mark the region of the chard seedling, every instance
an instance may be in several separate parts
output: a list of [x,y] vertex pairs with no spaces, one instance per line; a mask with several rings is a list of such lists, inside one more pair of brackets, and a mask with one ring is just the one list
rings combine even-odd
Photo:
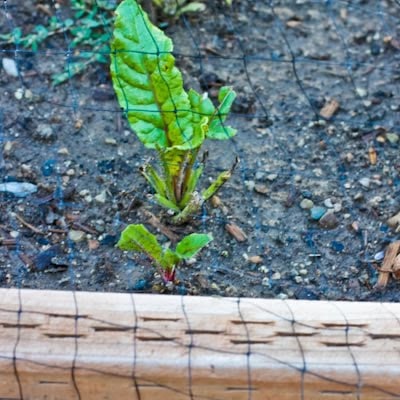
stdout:
[[172,40],[150,22],[147,15],[135,0],[125,0],[117,7],[113,39],[111,45],[111,73],[114,87],[119,103],[126,115],[131,128],[146,147],[156,151],[159,161],[158,169],[149,164],[145,165],[141,168],[142,174],[154,189],[157,202],[174,213],[173,223],[182,224],[199,211],[202,204],[215,194],[230,177],[233,169],[221,173],[210,186],[201,192],[196,191],[198,181],[203,171],[205,158],[200,162],[196,161],[205,139],[225,140],[235,135],[236,130],[223,124],[237,95],[231,87],[221,86],[218,97],[219,104],[216,108],[206,94],[202,95],[192,89],[185,91],[181,73],[175,65],[175,59],[172,54],[173,46]]
[[159,243],[155,235],[151,234],[142,224],[131,224],[122,233],[117,245],[122,250],[143,252],[150,258],[161,271],[164,281],[174,281],[176,268],[182,260],[189,259],[193,257],[205,246],[213,240],[212,234],[200,234],[194,233],[187,236],[180,241],[177,245],[175,251],[168,248],[163,248]]

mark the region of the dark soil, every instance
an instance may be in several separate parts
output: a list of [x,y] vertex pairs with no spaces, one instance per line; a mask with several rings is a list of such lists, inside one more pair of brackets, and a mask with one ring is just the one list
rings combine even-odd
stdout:
[[[17,58],[21,76],[16,78],[0,70],[0,181],[30,182],[38,186],[38,192],[24,198],[0,191],[0,286],[101,291],[137,291],[279,298],[373,300],[400,301],[400,283],[392,280],[384,290],[374,289],[384,249],[400,235],[386,221],[399,211],[400,160],[399,156],[400,114],[400,5],[394,0],[310,1],[233,1],[232,9],[219,2],[209,1],[207,12],[169,24],[166,31],[174,40],[177,63],[185,75],[187,86],[206,91],[213,97],[220,84],[232,84],[239,95],[229,124],[239,129],[233,141],[208,143],[209,157],[201,185],[231,166],[237,155],[241,159],[234,176],[220,191],[214,205],[207,205],[196,219],[184,227],[168,227],[180,237],[190,232],[211,232],[215,239],[196,259],[178,269],[176,284],[165,286],[149,260],[139,254],[125,254],[114,247],[122,229],[129,223],[145,223],[154,233],[157,229],[148,223],[149,211],[168,226],[166,213],[151,199],[151,191],[137,169],[153,157],[129,129],[118,108],[106,65],[98,64],[63,85],[51,87],[50,75],[66,67],[68,36],[56,35],[36,52],[14,51],[15,47],[2,44],[0,58]],[[36,24],[46,24],[49,17],[38,9],[33,1],[9,2],[0,12],[0,34],[20,25],[28,33]],[[240,243],[227,230],[227,224],[238,225],[248,238]],[[333,100],[340,104],[333,116],[321,117],[322,107]],[[71,14],[66,4],[58,9],[58,19]],[[167,242],[167,238],[159,232],[160,241]],[[327,209],[329,214],[319,218]]]

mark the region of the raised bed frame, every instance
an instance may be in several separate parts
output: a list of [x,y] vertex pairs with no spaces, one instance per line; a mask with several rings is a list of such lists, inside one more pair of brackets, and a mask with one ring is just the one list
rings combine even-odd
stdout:
[[277,300],[166,296],[159,295],[44,291],[0,289],[0,399],[64,400],[75,399],[89,400],[114,399],[164,400],[203,399],[215,400],[318,399],[369,399],[374,400],[400,398],[400,304],[382,303],[285,301]]

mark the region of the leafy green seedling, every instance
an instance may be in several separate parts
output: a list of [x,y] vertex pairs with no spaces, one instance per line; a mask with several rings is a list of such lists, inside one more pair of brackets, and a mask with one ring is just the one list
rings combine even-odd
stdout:
[[114,88],[120,105],[125,112],[131,127],[146,147],[157,152],[159,160],[159,170],[150,165],[143,166],[141,172],[156,192],[155,197],[158,203],[175,213],[172,222],[176,224],[182,224],[198,211],[204,202],[214,195],[231,176],[233,169],[221,173],[211,185],[200,193],[196,189],[198,181],[203,171],[205,156],[199,164],[196,160],[202,145],[206,139],[224,140],[235,136],[236,130],[223,124],[237,95],[231,87],[221,87],[218,97],[219,104],[216,108],[206,94],[202,95],[191,88],[187,93],[183,87],[182,75],[175,65],[175,60],[172,54],[173,46],[172,40],[150,22],[147,15],[135,0],[125,0],[117,7],[114,35],[111,45],[111,72]]
[[142,224],[131,224],[122,233],[117,245],[122,250],[143,252],[151,258],[156,265],[162,272],[163,279],[166,281],[174,281],[176,268],[182,260],[189,259],[193,257],[205,246],[213,240],[212,234],[200,234],[194,233],[187,236],[180,241],[177,245],[175,251],[168,248],[163,248],[159,243],[155,235],[151,234]]

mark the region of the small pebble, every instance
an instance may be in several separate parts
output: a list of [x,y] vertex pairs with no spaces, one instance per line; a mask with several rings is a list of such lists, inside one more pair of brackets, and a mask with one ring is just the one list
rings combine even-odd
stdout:
[[299,272],[300,275],[304,275],[303,276],[308,274],[308,273],[307,269],[300,269]]
[[2,60],[2,64],[3,68],[7,75],[15,77],[18,77],[18,70],[17,65],[14,59],[7,58],[3,58]]
[[76,243],[80,242],[85,239],[86,235],[85,232],[77,230],[70,230],[68,234],[69,239]]
[[281,278],[281,274],[279,272],[275,272],[271,277],[271,279],[276,280],[280,280]]
[[365,188],[369,188],[370,186],[370,179],[368,178],[361,178],[359,181],[360,184]]
[[57,136],[56,134],[50,125],[42,123],[39,123],[33,136],[36,140],[47,142],[50,142],[56,140]]
[[9,155],[11,152],[11,151],[14,146],[15,142],[11,141],[6,141],[4,145],[4,149],[3,150],[5,155]]
[[399,136],[397,134],[393,133],[387,133],[386,136],[387,140],[392,144],[394,144],[398,143],[399,139]]
[[257,255],[253,256],[248,257],[248,261],[254,264],[261,264],[263,261],[262,257]]
[[342,204],[340,203],[335,203],[333,207],[333,211],[337,213],[339,213],[342,209]]
[[336,228],[339,224],[339,222],[337,218],[333,212],[329,211],[323,215],[319,221],[320,226],[326,229],[332,229]]
[[264,277],[262,280],[261,284],[264,286],[268,287],[269,288],[271,287],[271,283],[269,278],[268,277]]
[[267,180],[272,181],[274,181],[278,176],[278,174],[270,174],[266,176]]
[[93,250],[97,249],[100,245],[100,242],[96,240],[92,239],[88,240],[88,246],[89,250]]
[[19,237],[20,233],[17,231],[11,231],[10,234],[11,238],[15,239]]
[[269,272],[269,269],[264,265],[263,265],[259,267],[259,272],[260,272],[265,274]]
[[300,207],[303,209],[307,209],[305,210],[312,209],[314,205],[314,202],[311,200],[306,198],[300,202]]
[[246,187],[249,191],[253,191],[255,187],[255,181],[251,180],[247,180],[245,181],[244,182],[244,183]]
[[319,206],[315,206],[317,207],[312,207],[310,210],[310,215],[312,219],[317,221],[321,219],[327,211],[326,208]]
[[383,260],[384,258],[385,252],[383,251],[381,251],[377,253],[374,256],[374,260],[378,262]]
[[17,197],[26,197],[33,193],[37,192],[37,186],[28,182],[8,182],[4,183],[0,183],[0,192],[7,192],[12,194]]
[[19,88],[15,91],[14,96],[17,100],[21,100],[23,98],[24,94],[24,90],[23,88]]
[[117,141],[113,138],[108,138],[110,137],[106,138],[105,139],[105,144],[116,146],[117,145]]
[[334,206],[331,199],[329,198],[327,199],[325,199],[324,202],[324,206],[328,208],[333,208]]
[[95,196],[95,201],[100,204],[105,204],[107,200],[107,194],[105,190],[103,191],[99,194]]
[[221,198],[216,195],[215,195],[211,197],[210,202],[212,206],[212,207],[217,208],[221,206],[222,204]]
[[255,184],[254,187],[254,191],[258,192],[256,193],[264,194],[264,195],[268,193],[268,189],[267,185],[263,184]]
[[362,192],[360,192],[356,193],[353,197],[353,200],[358,201],[362,201],[364,198],[364,196]]
[[65,156],[69,155],[69,152],[67,148],[65,147],[61,148],[56,152],[60,155],[65,155]]
[[357,89],[356,87],[356,91],[358,95],[358,96],[362,97],[366,97],[368,93],[367,90],[366,90],[362,88],[358,87]]
[[298,283],[298,284],[303,282],[303,278],[300,276],[295,276],[294,279],[295,282]]
[[374,196],[373,198],[368,201],[368,203],[371,207],[375,207],[375,208],[379,206],[379,204],[383,202],[385,200],[380,196]]

